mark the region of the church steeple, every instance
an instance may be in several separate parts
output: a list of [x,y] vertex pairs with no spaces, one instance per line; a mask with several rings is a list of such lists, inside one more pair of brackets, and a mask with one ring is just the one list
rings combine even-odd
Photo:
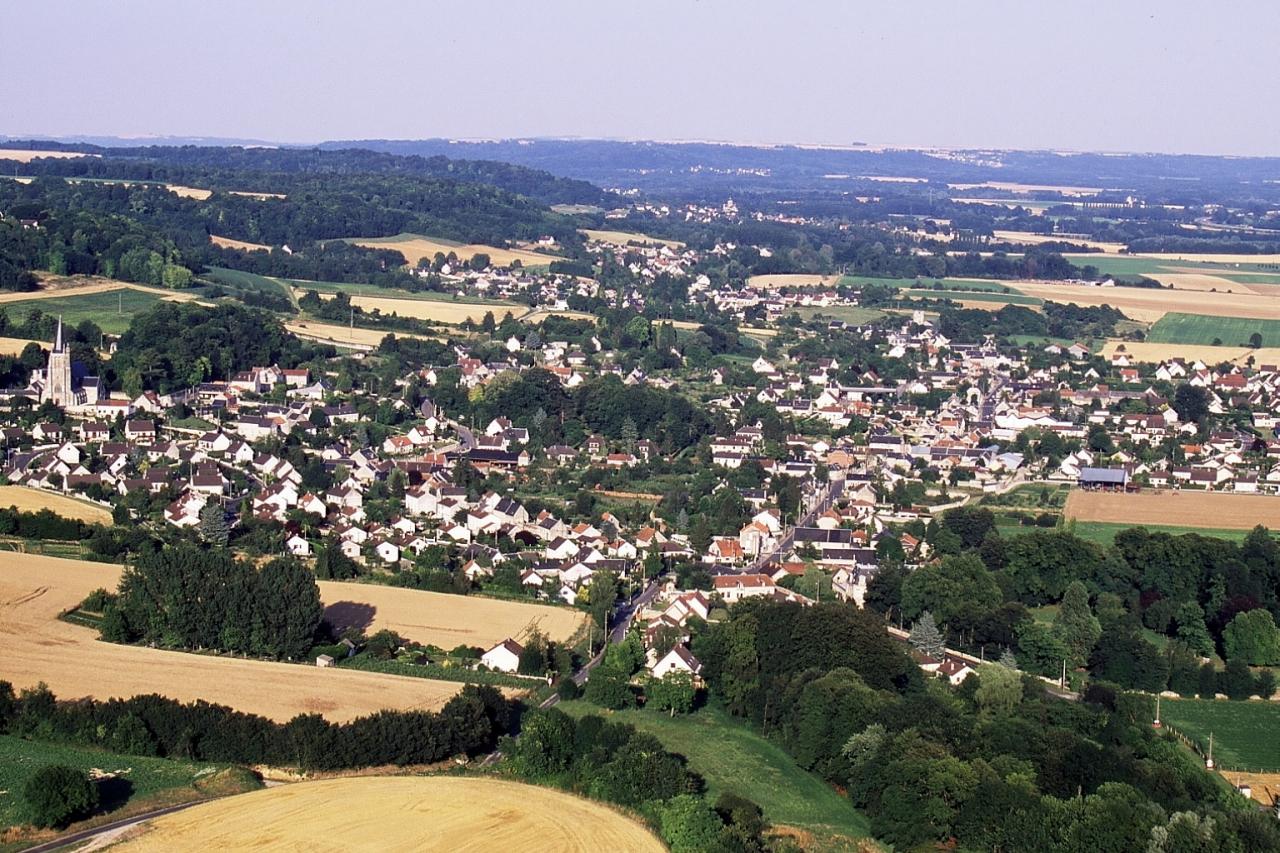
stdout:
[[63,352],[63,333],[62,316],[59,314],[55,341],[54,346],[54,352]]

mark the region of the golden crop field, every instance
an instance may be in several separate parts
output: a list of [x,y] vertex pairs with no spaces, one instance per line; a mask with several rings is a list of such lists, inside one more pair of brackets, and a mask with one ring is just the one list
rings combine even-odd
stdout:
[[1145,322],[1154,322],[1168,312],[1263,319],[1280,319],[1280,299],[1252,293],[1213,293],[1202,291],[1123,287],[1101,287],[1025,281],[1008,281],[1008,286],[1027,295],[1061,303],[1074,303],[1081,306],[1109,305],[1120,310],[1129,318]]
[[36,299],[56,298],[87,295],[125,289],[130,289],[153,294],[169,301],[190,301],[196,298],[194,294],[154,287],[97,276],[82,275],[72,276],[57,276],[46,273],[35,273],[41,281],[41,289],[29,292],[4,291],[0,293],[0,303],[21,302]]
[[834,287],[840,279],[841,275],[797,274],[767,274],[750,276],[746,282],[749,287],[768,290],[782,288]]
[[93,589],[117,587],[121,566],[13,553],[0,560],[0,645],[5,651],[0,673],[19,690],[44,682],[61,698],[95,697],[101,699],[157,693],[179,701],[207,700],[284,722],[301,713],[320,713],[332,721],[343,722],[384,709],[437,709],[462,688],[462,684],[349,670],[211,656],[99,642],[95,630],[59,620],[57,615],[78,605]]
[[567,640],[586,624],[586,615],[580,611],[537,604],[415,590],[371,584],[318,581],[322,599],[326,604],[326,619],[340,628],[355,623],[366,625],[366,632],[389,628],[409,640],[439,646],[447,650],[462,644],[487,648],[507,638],[521,639],[534,627],[554,641]]
[[33,342],[45,348],[49,347],[49,342],[39,341],[33,341],[28,339],[0,337],[0,355],[5,355],[12,356],[19,355],[28,344]]
[[376,249],[387,249],[401,252],[409,265],[416,265],[422,257],[433,258],[438,251],[446,255],[452,252],[461,260],[469,260],[477,253],[487,254],[494,265],[508,266],[517,259],[526,267],[545,266],[561,258],[520,249],[509,249],[479,244],[460,245],[415,234],[402,234],[394,237],[374,238],[354,238],[347,241],[356,245]]
[[458,325],[469,319],[478,324],[487,312],[493,312],[495,319],[501,322],[506,312],[517,318],[528,312],[527,306],[516,303],[475,303],[377,296],[351,295],[351,304],[369,311],[376,309],[383,313]]
[[560,317],[568,319],[585,320],[594,323],[598,320],[595,315],[585,312],[569,310],[552,310],[536,309],[520,317],[521,322],[529,324],[537,324],[549,317]]
[[332,779],[284,785],[233,796],[146,821],[116,849],[132,853],[203,849],[285,851],[338,851],[370,849],[392,853],[399,851],[448,851],[452,853],[510,850],[525,853],[594,853],[598,851],[660,853],[668,848],[642,824],[600,803],[555,790],[494,778],[430,776],[373,776]]
[[209,198],[212,194],[212,190],[201,188],[196,188],[179,185],[167,184],[165,188],[181,198],[186,198],[198,200],[204,200]]
[[995,239],[999,241],[1035,245],[1051,242],[1065,242],[1097,249],[1104,254],[1119,254],[1126,246],[1122,243],[1116,243],[1104,242],[1058,234],[1050,235],[1035,234],[1027,232],[997,230],[993,232]]
[[13,160],[24,163],[41,158],[64,159],[86,157],[97,157],[101,155],[67,151],[46,151],[23,149],[0,149],[0,160]]
[[377,347],[388,334],[393,334],[398,338],[414,338],[424,340],[444,340],[440,336],[384,330],[370,329],[357,327],[353,329],[343,325],[329,324],[307,320],[286,322],[284,325],[286,330],[300,337],[340,346],[349,344],[359,346]]
[[1143,524],[1200,527],[1210,525],[1215,528],[1248,530],[1261,523],[1271,529],[1280,529],[1280,497],[1243,494],[1169,490],[1128,493],[1072,490],[1064,509],[1065,517],[1087,521],[1103,521],[1139,525]]
[[1125,348],[1123,352],[1133,361],[1155,363],[1175,358],[1180,358],[1189,361],[1199,360],[1208,365],[1216,365],[1225,362],[1244,364],[1251,355],[1254,359],[1255,364],[1280,364],[1280,347],[1264,347],[1256,349],[1245,347],[1217,346],[1194,344],[1149,342],[1108,341],[1102,348],[1101,355],[1109,359],[1121,345]]
[[985,183],[947,184],[948,188],[963,191],[980,188],[996,189],[1014,193],[1023,193],[1039,191],[1048,192],[1058,192],[1065,196],[1078,197],[1096,195],[1104,191],[1103,188],[1093,187],[1061,186],[990,181]]
[[646,244],[658,246],[667,246],[673,249],[683,249],[685,244],[679,241],[669,239],[653,237],[639,233],[609,230],[581,229],[581,233],[589,240],[621,246],[626,246],[633,243]]
[[270,251],[271,247],[267,245],[214,235],[210,235],[210,239],[213,244],[220,247],[238,249],[244,251],[250,251],[261,250]]
[[1249,254],[1227,253],[1154,253],[1133,253],[1135,257],[1154,259],[1172,262],[1179,261],[1201,263],[1232,264],[1280,264],[1280,254]]
[[258,200],[273,199],[283,199],[288,198],[286,194],[270,192],[240,191],[228,191],[228,194],[253,198]]
[[110,526],[112,522],[111,512],[106,508],[49,491],[14,485],[1,485],[0,490],[0,507],[16,506],[21,511],[34,512],[47,508],[61,516]]

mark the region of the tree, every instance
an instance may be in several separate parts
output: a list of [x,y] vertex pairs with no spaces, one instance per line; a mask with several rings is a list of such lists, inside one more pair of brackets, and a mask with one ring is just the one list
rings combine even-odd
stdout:
[[673,853],[717,853],[725,850],[722,840],[724,826],[714,810],[700,797],[689,794],[681,794],[668,802],[661,812],[661,834]]
[[1075,580],[1068,585],[1053,624],[1069,650],[1072,663],[1077,666],[1084,664],[1102,632],[1099,622],[1090,609],[1087,590],[1082,582]]
[[229,543],[229,533],[224,510],[220,502],[216,500],[209,500],[199,512],[199,519],[198,528],[201,539],[214,547],[223,548]]
[[693,710],[696,693],[690,673],[678,671],[670,671],[661,679],[650,678],[645,685],[646,707],[659,711],[669,711],[672,718],[677,714],[686,714]]
[[34,826],[45,828],[62,828],[77,818],[86,817],[96,809],[98,804],[98,792],[96,787],[83,771],[64,765],[47,765],[36,771],[24,785],[23,796],[28,806]]
[[628,682],[628,676],[613,668],[599,665],[590,675],[584,691],[584,698],[588,701],[605,708],[616,710],[635,706],[635,698]]
[[1258,666],[1268,666],[1280,663],[1280,633],[1270,612],[1262,608],[1256,608],[1236,615],[1223,631],[1223,641],[1225,656],[1228,660],[1238,659],[1248,664]]
[[910,644],[919,651],[940,661],[945,654],[944,641],[931,612],[926,610],[912,626],[909,637]]
[[1003,651],[997,662],[1001,666],[1011,669],[1018,670],[1018,661],[1010,648],[1006,647]]
[[1177,640],[1185,644],[1197,654],[1201,656],[1210,656],[1213,652],[1213,640],[1205,624],[1203,611],[1199,605],[1192,601],[1186,601],[1179,605],[1174,615],[1174,620],[1177,626],[1176,635]]
[[575,746],[574,740],[575,720],[556,708],[532,710],[523,720],[521,726],[521,737],[515,741],[512,759],[517,773],[528,778],[545,778],[567,770],[574,758]]
[[973,698],[980,708],[993,712],[1010,712],[1021,702],[1023,692],[1022,675],[1015,670],[996,664],[987,664],[979,668],[979,683]]
[[1199,423],[1209,412],[1208,394],[1204,388],[1199,387],[1184,383],[1178,387],[1174,395],[1171,405],[1182,421]]
[[997,606],[1004,600],[994,576],[976,556],[968,555],[944,557],[939,563],[926,565],[910,573],[902,585],[902,612],[907,619],[914,619],[928,609],[943,626],[955,627],[954,623],[962,620],[972,624],[980,614]]
[[1247,663],[1243,660],[1238,658],[1229,658],[1223,672],[1217,676],[1217,691],[1224,693],[1232,700],[1246,700],[1253,694],[1255,687],[1255,681]]
[[966,549],[975,548],[981,544],[989,532],[995,528],[995,515],[990,509],[974,506],[964,506],[952,509],[943,514],[942,522],[945,527],[960,537],[962,546]]
[[257,653],[286,658],[302,658],[310,649],[323,615],[323,607],[313,575],[295,559],[279,558],[267,563],[259,572],[258,587],[254,602],[252,644]]

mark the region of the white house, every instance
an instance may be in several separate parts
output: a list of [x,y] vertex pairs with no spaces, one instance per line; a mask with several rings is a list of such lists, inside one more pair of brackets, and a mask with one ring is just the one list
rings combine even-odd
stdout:
[[655,662],[651,669],[653,677],[660,679],[673,672],[683,672],[695,677],[699,676],[702,666],[699,660],[682,645],[676,645],[664,656]]
[[513,673],[518,670],[520,656],[524,647],[509,638],[502,641],[484,653],[479,660],[481,664],[491,670]]

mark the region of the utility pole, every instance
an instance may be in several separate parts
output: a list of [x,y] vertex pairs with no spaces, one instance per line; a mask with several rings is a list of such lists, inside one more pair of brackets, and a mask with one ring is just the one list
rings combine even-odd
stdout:
[[1209,742],[1208,755],[1206,761],[1206,769],[1214,769],[1213,748],[1213,734],[1211,731],[1209,738]]

